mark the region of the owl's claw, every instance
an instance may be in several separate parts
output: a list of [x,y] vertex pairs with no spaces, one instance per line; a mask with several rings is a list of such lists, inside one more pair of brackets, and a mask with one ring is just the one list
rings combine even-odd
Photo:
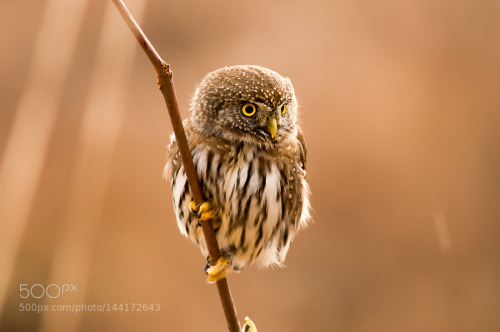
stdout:
[[197,216],[199,221],[207,221],[212,220],[212,224],[215,231],[216,230],[220,227],[220,221],[216,220],[216,215],[217,217],[216,211],[210,202],[204,202],[198,206],[196,206],[195,202],[191,201],[189,205],[189,210],[190,208],[191,213]]
[[189,205],[189,209],[192,214],[197,215],[198,213],[198,208],[195,203],[194,201],[191,201]]
[[208,260],[206,267],[205,268],[205,273],[207,274],[207,278],[208,282],[212,283],[224,278],[232,271],[232,266],[230,260],[227,258],[222,256],[218,260],[217,262],[213,267]]
[[198,216],[201,222],[202,221],[207,221],[213,219],[216,215],[215,211],[211,203],[209,202],[205,202],[201,204],[198,210]]
[[245,317],[245,323],[241,331],[244,332],[257,332],[257,329],[255,325],[251,320],[249,317]]

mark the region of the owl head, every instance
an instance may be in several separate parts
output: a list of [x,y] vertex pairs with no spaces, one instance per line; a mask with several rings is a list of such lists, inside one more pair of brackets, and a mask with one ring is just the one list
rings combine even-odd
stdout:
[[219,69],[206,75],[197,88],[191,104],[191,115],[192,127],[202,135],[219,137],[232,142],[246,142],[269,146],[284,140],[291,135],[296,135],[297,104],[293,88],[290,80],[269,69],[263,67],[250,65],[239,65]]

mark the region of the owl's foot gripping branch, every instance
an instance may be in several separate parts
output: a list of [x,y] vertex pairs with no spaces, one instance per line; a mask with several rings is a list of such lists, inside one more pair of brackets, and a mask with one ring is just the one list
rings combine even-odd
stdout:
[[215,210],[210,202],[204,202],[198,206],[196,205],[194,201],[191,201],[189,206],[190,212],[198,217],[199,221],[212,221],[213,229],[216,230],[220,227],[220,221],[219,221],[215,218],[217,214],[216,210]]
[[218,260],[215,265],[212,266],[209,260],[207,265],[205,268],[205,274],[206,272],[208,282],[212,283],[224,278],[233,270],[231,262],[227,257],[221,256]]

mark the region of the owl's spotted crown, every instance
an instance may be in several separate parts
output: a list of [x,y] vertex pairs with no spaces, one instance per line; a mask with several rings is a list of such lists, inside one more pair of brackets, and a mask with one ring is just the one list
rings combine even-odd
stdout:
[[195,105],[207,110],[215,110],[225,103],[237,100],[263,103],[272,108],[277,107],[293,98],[293,87],[288,79],[269,69],[263,67],[252,65],[240,65],[222,68],[207,74],[198,87],[193,101]]

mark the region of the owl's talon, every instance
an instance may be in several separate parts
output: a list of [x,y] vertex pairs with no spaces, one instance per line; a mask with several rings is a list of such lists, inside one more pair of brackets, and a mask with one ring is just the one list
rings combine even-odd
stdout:
[[213,267],[209,263],[205,268],[205,273],[207,274],[207,278],[208,282],[212,283],[224,278],[232,271],[232,267],[231,263],[229,259],[225,257],[220,257],[217,262]]
[[257,332],[257,329],[255,325],[249,317],[245,317],[245,323],[241,331],[244,332]]
[[[199,221],[203,221],[207,221],[211,220],[214,230],[216,230],[220,227],[221,223],[220,221],[216,220],[217,213],[210,202],[204,202],[198,206],[196,206],[195,202],[191,201],[189,205],[189,210],[190,208],[191,213],[197,216]],[[197,225],[201,226],[200,222]]]
[[204,202],[199,206],[198,210],[198,214],[199,216],[204,213],[207,212],[208,212],[214,208],[210,202]]
[[189,208],[190,212],[194,215],[198,215],[197,214],[198,209],[194,201],[191,201],[189,204]]
[[207,256],[206,264],[204,268],[204,272],[207,273],[207,272],[210,267],[210,256]]
[[201,207],[200,206],[199,219],[201,221],[206,221],[214,219],[216,215],[215,210],[210,206],[210,210],[206,211],[203,212],[202,209],[204,206],[204,204],[210,204],[208,203],[203,203]]

